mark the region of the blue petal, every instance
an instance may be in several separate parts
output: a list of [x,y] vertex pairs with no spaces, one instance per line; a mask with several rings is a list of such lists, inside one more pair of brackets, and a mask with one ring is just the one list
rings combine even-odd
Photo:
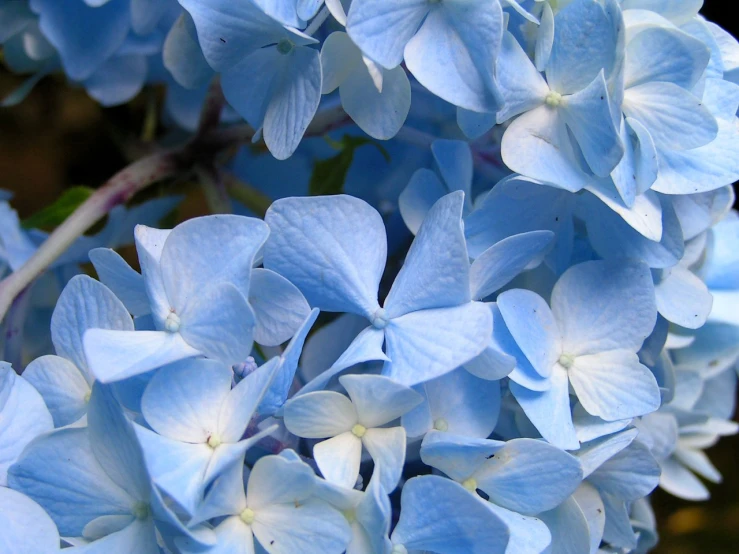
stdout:
[[419,82],[437,96],[457,106],[480,112],[495,112],[504,102],[495,78],[494,65],[491,61],[496,59],[504,29],[502,8],[498,2],[490,3],[445,2],[431,10],[418,31],[406,45],[404,55],[407,67]]
[[510,534],[504,522],[487,506],[485,501],[469,492],[455,482],[436,476],[421,476],[409,480],[404,486],[401,498],[402,509],[400,519],[391,537],[393,544],[401,544],[410,550],[429,550],[442,554],[502,554],[506,549]]
[[442,198],[434,205],[427,215],[413,243],[385,301],[388,318],[396,318],[418,310],[443,308],[457,306],[470,301],[469,280],[469,263],[462,221],[464,194],[458,191]]
[[325,311],[338,311],[355,313],[371,318],[378,308],[377,291],[385,264],[387,246],[384,226],[380,215],[364,201],[348,196],[333,196],[310,198],[290,198],[276,201],[269,209],[265,219],[272,233],[265,249],[264,267],[278,272],[298,287],[311,305]]
[[130,29],[129,5],[126,0],[112,0],[98,8],[93,8],[80,1],[62,4],[52,0],[32,0],[31,7],[39,16],[39,25],[44,34],[59,52],[67,74],[74,80],[84,80],[91,76],[122,44]]
[[262,48],[244,58],[235,66],[224,72],[222,76],[223,92],[230,105],[256,129],[263,129],[265,143],[276,158],[282,160],[290,157],[297,148],[316,112],[320,101],[322,86],[322,79],[319,50],[293,45],[292,50],[284,55],[277,47]]

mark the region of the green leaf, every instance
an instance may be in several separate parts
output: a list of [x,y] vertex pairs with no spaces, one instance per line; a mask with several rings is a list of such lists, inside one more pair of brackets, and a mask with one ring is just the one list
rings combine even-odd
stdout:
[[46,230],[52,230],[61,224],[68,217],[85,201],[94,193],[94,189],[83,186],[76,186],[66,190],[54,203],[44,208],[22,221],[22,226],[27,229],[36,228]]
[[326,136],[327,141],[333,147],[340,151],[336,156],[315,162],[313,173],[309,185],[309,194],[313,196],[341,194],[344,192],[344,186],[347,174],[352,163],[356,149],[368,144],[376,147],[388,163],[390,162],[390,155],[382,145],[368,138],[344,135],[340,141],[335,141]]

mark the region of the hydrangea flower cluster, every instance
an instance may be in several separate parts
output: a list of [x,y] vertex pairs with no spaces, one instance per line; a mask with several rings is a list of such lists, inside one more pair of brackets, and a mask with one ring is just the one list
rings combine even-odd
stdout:
[[[6,315],[0,367],[0,547],[3,553],[280,554],[607,554],[648,552],[659,540],[648,496],[658,486],[682,499],[705,500],[721,476],[703,451],[739,428],[732,420],[739,358],[739,221],[731,185],[739,176],[739,42],[699,14],[701,0],[12,0],[0,0],[0,39],[7,65],[31,78],[4,103],[18,103],[41,77],[60,70],[104,106],[127,102],[147,84],[167,84],[166,119],[185,129],[202,131],[216,78],[226,102],[217,106],[224,138],[245,119],[254,143],[213,173],[237,175],[274,200],[262,219],[239,202],[228,203],[234,214],[215,214],[158,230],[157,223],[179,200],[166,198],[110,212],[107,225],[94,236],[77,236],[14,303]],[[57,236],[23,228],[4,193],[0,200],[0,275],[18,275]],[[114,250],[134,241],[140,272]],[[320,189],[338,174],[340,187]],[[89,260],[98,280],[82,272]]]

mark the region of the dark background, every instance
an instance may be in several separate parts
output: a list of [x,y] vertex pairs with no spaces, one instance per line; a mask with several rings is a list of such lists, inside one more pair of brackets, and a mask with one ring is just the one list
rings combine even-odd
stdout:
[[[8,109],[0,109],[0,186],[15,193],[13,204],[23,219],[52,202],[68,187],[76,185],[97,186],[128,163],[134,154],[126,146],[132,139],[143,135],[147,117],[161,99],[161,91],[146,91],[129,105],[111,109],[102,109],[86,96],[84,91],[71,88],[61,76],[45,78],[21,105]],[[708,502],[694,503],[678,500],[658,490],[653,496],[661,538],[656,554],[737,554],[739,548],[739,437],[730,437],[722,440],[708,452],[710,457],[724,477],[723,485],[709,485],[713,497]],[[720,0],[707,0],[702,11],[707,18],[718,23],[735,36],[739,36],[739,20],[733,11],[734,3]],[[177,215],[180,220],[204,213],[204,199],[197,188],[187,183],[179,183],[178,192],[184,186],[189,192]],[[22,82],[22,78],[11,74],[0,63],[0,99]]]

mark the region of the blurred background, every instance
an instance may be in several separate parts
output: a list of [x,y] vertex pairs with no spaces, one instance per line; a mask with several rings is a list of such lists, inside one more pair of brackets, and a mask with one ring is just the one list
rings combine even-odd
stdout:
[[[156,126],[158,108],[161,104],[161,91],[147,90],[127,106],[103,109],[90,99],[83,90],[73,88],[60,76],[46,77],[23,103],[12,108],[0,109],[0,187],[14,192],[13,206],[23,220],[53,202],[67,188],[78,185],[96,187],[136,157],[136,152],[129,151],[131,142],[144,143],[163,131]],[[725,479],[721,486],[708,484],[713,497],[705,503],[693,503],[680,500],[658,490],[652,496],[661,538],[656,554],[736,554],[739,550],[739,436],[725,438],[707,452]],[[739,36],[739,19],[731,8],[733,3],[720,0],[706,0],[702,11],[707,18],[718,23],[735,36]],[[198,187],[185,183],[163,185],[188,194],[175,216],[178,221],[206,213],[206,202]],[[23,78],[11,74],[0,62],[0,99],[23,83]],[[165,190],[155,187],[147,195],[163,194]]]

